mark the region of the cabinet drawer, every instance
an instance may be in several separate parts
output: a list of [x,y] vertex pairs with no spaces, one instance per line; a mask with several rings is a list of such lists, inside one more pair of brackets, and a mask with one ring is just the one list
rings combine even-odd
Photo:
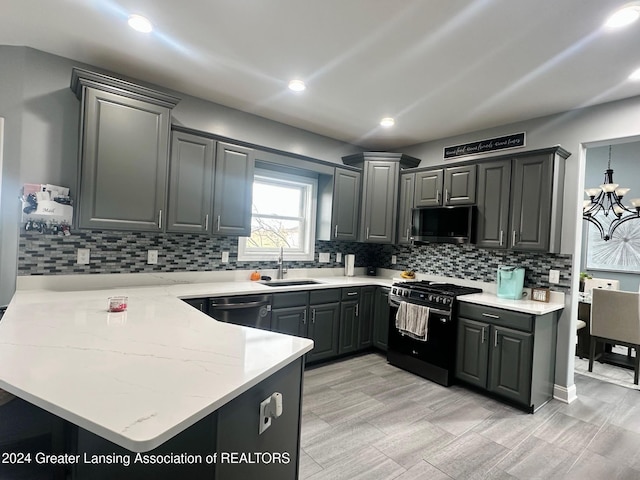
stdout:
[[309,295],[309,291],[300,291],[296,292],[278,293],[273,295],[272,308],[282,308],[298,306],[306,306],[308,302]]
[[460,317],[486,322],[495,325],[508,327],[523,331],[529,332],[533,332],[533,315],[522,313],[486,306],[466,303],[461,301],[459,304],[459,308],[458,312]]
[[358,300],[360,295],[360,287],[355,287],[351,288],[342,288],[342,300]]
[[336,288],[335,289],[317,290],[313,290],[309,292],[310,296],[309,304],[314,305],[329,303],[339,302],[341,297],[341,293],[340,289]]

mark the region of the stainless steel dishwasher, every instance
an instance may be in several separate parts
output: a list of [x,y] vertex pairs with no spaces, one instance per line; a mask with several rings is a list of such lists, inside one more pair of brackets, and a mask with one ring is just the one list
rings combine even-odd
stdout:
[[255,295],[241,296],[219,297],[209,298],[208,315],[219,321],[229,323],[263,329],[266,330],[271,330],[271,303],[272,295]]

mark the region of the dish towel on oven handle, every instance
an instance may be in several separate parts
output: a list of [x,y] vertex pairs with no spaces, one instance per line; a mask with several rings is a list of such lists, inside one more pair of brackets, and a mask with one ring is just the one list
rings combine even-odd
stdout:
[[427,341],[428,329],[429,308],[421,305],[413,304],[402,301],[399,305],[395,321],[396,328],[403,334],[420,341]]

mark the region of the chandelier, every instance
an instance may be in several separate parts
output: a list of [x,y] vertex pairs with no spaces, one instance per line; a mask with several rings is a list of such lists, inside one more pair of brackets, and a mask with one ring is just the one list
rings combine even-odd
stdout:
[[[631,203],[634,208],[628,207],[622,204],[622,198],[629,192],[630,188],[619,187],[619,184],[613,182],[613,171],[611,168],[611,146],[610,144],[607,170],[605,171],[604,182],[599,188],[589,188],[585,189],[586,194],[590,197],[590,200],[585,200],[583,207],[583,219],[595,225],[598,229],[603,240],[608,241],[612,236],[614,232],[621,224],[633,219],[640,219],[640,198],[631,199]],[[605,219],[610,219],[610,222],[601,223]],[[603,218],[598,214],[604,214]]]

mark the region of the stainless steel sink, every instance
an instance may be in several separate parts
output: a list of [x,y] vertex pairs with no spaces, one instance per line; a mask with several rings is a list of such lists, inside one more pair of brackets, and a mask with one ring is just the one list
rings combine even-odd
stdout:
[[262,284],[273,287],[286,286],[309,285],[322,283],[312,280],[276,280],[274,281],[265,281],[261,282]]

